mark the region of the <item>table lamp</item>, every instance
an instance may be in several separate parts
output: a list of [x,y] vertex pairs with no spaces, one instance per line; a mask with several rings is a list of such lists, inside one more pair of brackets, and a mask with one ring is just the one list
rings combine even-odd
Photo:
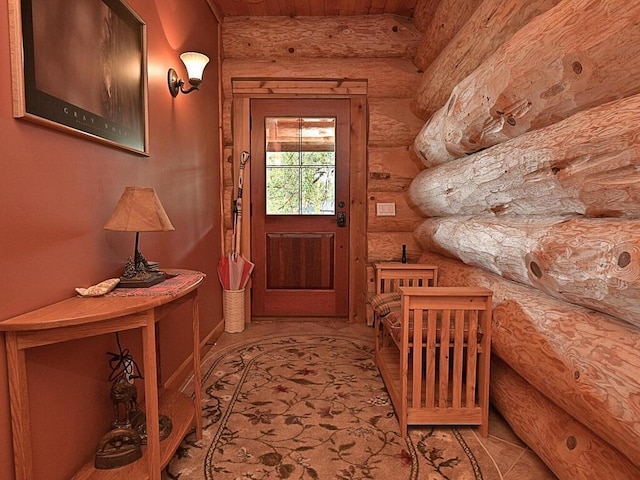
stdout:
[[118,285],[121,288],[145,288],[159,283],[165,280],[165,274],[157,269],[157,265],[150,265],[138,249],[140,232],[148,232],[171,231],[175,230],[164,209],[154,189],[150,187],[142,187],[130,186],[125,189],[114,210],[104,227],[105,230],[131,232],[136,232],[134,256],[128,260],[123,274]]

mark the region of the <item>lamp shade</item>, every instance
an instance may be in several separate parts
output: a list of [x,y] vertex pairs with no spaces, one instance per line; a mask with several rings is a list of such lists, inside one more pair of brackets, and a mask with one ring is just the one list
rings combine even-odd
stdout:
[[185,52],[180,55],[180,58],[185,66],[189,79],[196,79],[201,82],[204,70],[209,61],[209,57],[201,53],[195,52]]
[[111,216],[105,224],[104,229],[115,231],[148,232],[171,231],[175,230],[164,209],[154,189],[150,187],[144,187],[131,186],[126,187]]

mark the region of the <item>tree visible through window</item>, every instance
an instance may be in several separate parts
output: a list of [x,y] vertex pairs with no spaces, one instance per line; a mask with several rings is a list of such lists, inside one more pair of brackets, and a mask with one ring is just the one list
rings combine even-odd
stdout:
[[314,118],[270,117],[265,119],[266,139],[266,215],[335,215],[335,168],[336,164],[335,145],[335,118]]

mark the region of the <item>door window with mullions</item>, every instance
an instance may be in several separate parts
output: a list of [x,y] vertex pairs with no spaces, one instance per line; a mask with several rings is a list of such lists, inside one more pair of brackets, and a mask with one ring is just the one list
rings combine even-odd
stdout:
[[266,215],[335,215],[336,180],[336,118],[326,117],[265,117],[266,187]]

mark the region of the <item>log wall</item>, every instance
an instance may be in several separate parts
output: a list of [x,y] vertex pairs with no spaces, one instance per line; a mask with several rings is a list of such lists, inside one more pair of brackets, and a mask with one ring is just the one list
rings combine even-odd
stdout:
[[[422,37],[410,20],[388,15],[370,15],[361,17],[268,17],[225,17],[223,24],[224,58],[221,77],[224,98],[223,127],[225,148],[230,152],[233,146],[232,123],[232,78],[283,79],[363,79],[367,81],[369,120],[367,147],[369,159],[367,197],[368,226],[367,235],[368,261],[400,260],[402,243],[407,245],[409,258],[416,262],[421,252],[413,238],[413,229],[419,224],[420,216],[408,205],[405,193],[411,181],[421,168],[419,159],[412,151],[411,145],[424,123],[411,112],[409,104],[420,81],[420,72],[412,62]],[[377,217],[375,205],[379,202],[396,204],[396,215],[392,217]],[[227,207],[225,225],[230,225],[230,213]],[[224,184],[230,191],[233,184]],[[231,168],[231,163],[226,163],[227,170]],[[224,178],[233,178],[229,172]],[[231,191],[224,197],[231,198]]]
[[[410,204],[426,218],[413,232],[423,251],[421,261],[440,265],[440,285],[483,286],[494,290],[493,350],[496,360],[492,374],[492,402],[516,431],[561,480],[597,478],[640,478],[640,403],[638,399],[640,367],[636,357],[640,342],[639,278],[640,164],[639,132],[640,90],[640,3],[620,0],[563,0],[559,2],[505,2],[485,0],[428,66],[412,101],[414,111],[427,121],[413,142],[425,169],[410,183]],[[423,40],[415,58],[422,57]]]

